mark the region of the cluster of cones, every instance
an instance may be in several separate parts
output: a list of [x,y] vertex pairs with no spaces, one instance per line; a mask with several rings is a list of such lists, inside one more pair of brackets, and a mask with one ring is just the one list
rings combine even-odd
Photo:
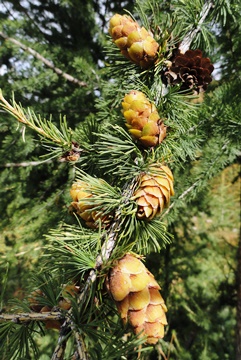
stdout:
[[[164,335],[164,327],[167,323],[166,314],[167,309],[160,293],[160,287],[154,278],[137,256],[128,253],[116,262],[109,273],[106,283],[108,290],[115,302],[123,322],[131,325],[135,334],[139,336],[145,336],[147,344],[156,344]],[[159,116],[156,106],[141,91],[131,90],[124,98],[122,102],[122,112],[126,122],[125,124],[130,134],[142,148],[151,148],[160,145],[167,135],[167,128],[164,123],[164,119]],[[159,59],[160,46],[155,40],[151,32],[142,27],[129,16],[116,14],[110,19],[109,32],[114,42],[125,57],[143,69],[148,69],[158,63]],[[170,202],[170,198],[174,193],[172,172],[166,165],[156,163],[151,165],[149,169],[140,175],[139,185],[131,200],[135,201],[137,205],[136,217],[141,220],[150,220],[159,215]],[[175,51],[169,61],[166,61],[166,68],[161,75],[169,86],[179,85],[181,90],[189,90],[193,93],[204,92],[211,81],[211,74],[214,68],[209,59],[203,57],[201,50],[189,50],[185,53]],[[71,204],[78,215],[85,221],[87,226],[94,228],[99,226],[99,221],[106,228],[111,220],[111,215],[98,213],[88,204],[88,200],[93,196],[87,183],[77,180],[72,186],[70,193],[73,200]]]
[[[116,14],[110,19],[109,32],[114,42],[120,49],[122,54],[136,64],[142,68],[148,69],[159,62],[159,57],[163,59],[163,54],[159,54],[160,50],[160,46],[155,40],[152,33],[144,28],[139,26],[130,16]],[[212,81],[211,74],[213,72],[214,68],[209,58],[203,57],[202,51],[198,49],[196,50],[189,50],[184,53],[174,50],[172,55],[169,61],[167,61],[167,68],[162,75],[164,82],[166,82],[170,85],[180,85],[181,90],[189,90],[194,93],[204,92],[207,88],[208,84]]]
[[[137,210],[136,215],[138,219],[147,220],[151,220],[156,216],[160,215],[165,207],[167,207],[170,201],[170,197],[174,195],[173,183],[174,179],[171,170],[166,165],[158,164],[152,164],[147,171],[141,174],[137,190],[135,191],[131,200],[135,201],[137,205]],[[70,193],[73,200],[71,206],[75,211],[85,222],[88,227],[93,228],[98,228],[100,220],[102,228],[107,228],[113,218],[112,214],[106,214],[100,211],[92,210],[92,206],[87,204],[89,198],[94,196],[89,190],[89,184],[78,179],[71,187]]]
[[[133,255],[127,254],[115,264],[110,272],[106,283],[108,289],[116,304],[121,317],[125,323],[129,322],[135,334],[141,337],[146,337],[146,344],[156,344],[159,338],[164,337],[164,327],[167,323],[165,313],[167,309],[160,293],[160,288],[153,276],[138,258]],[[131,199],[137,203],[137,218],[140,219],[150,220],[162,212],[163,208],[169,203],[171,195],[174,195],[173,184],[173,177],[169,167],[162,165],[155,164],[150,167],[148,172],[142,174],[139,186]],[[89,205],[85,205],[85,200],[94,195],[88,191],[88,184],[80,180],[73,184],[71,191],[71,195],[73,199],[72,206],[74,206],[79,216],[86,221],[87,226],[93,227],[98,226],[98,221],[103,222],[103,225],[107,225],[110,220],[107,215],[94,212]],[[96,223],[96,217],[99,219]]]

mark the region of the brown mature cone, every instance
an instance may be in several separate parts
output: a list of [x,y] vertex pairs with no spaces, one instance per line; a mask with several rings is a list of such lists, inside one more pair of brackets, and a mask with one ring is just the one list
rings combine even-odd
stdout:
[[133,329],[135,334],[139,334],[147,337],[146,342],[148,344],[156,344],[159,338],[163,338],[164,334],[164,326],[167,322],[165,313],[167,309],[163,299],[159,291],[160,287],[153,276],[138,258],[130,254],[126,254],[123,258],[119,260],[115,266],[110,272],[109,277],[106,283],[107,287],[116,303],[120,315],[124,323],[129,322]]
[[160,165],[156,164],[151,166],[148,172],[141,176],[139,188],[136,191],[131,199],[136,200],[138,205],[137,216],[139,219],[143,219],[150,220],[161,213],[164,207],[168,205],[170,201],[170,197],[174,195],[173,182],[173,176],[171,171],[168,167],[164,165]]
[[163,121],[160,117],[154,104],[150,102],[142,92],[137,90],[131,90],[124,98],[122,104],[122,111],[124,116],[126,120],[126,125],[131,135],[136,139],[145,147],[151,147],[155,146],[159,144],[163,141],[166,136],[166,125],[165,127]]
[[107,215],[103,215],[100,211],[91,211],[92,207],[89,205],[85,204],[85,198],[87,201],[90,197],[94,196],[89,192],[88,191],[88,185],[85,181],[77,180],[72,186],[70,192],[71,198],[72,196],[73,201],[71,204],[72,207],[76,212],[85,222],[88,227],[93,228],[97,228],[98,226],[98,220],[100,219],[103,227],[107,227],[109,225],[110,219],[111,217]]
[[184,53],[177,52],[177,53],[171,60],[168,71],[165,72],[168,82],[172,85],[181,84],[181,90],[186,90],[190,89],[197,94],[206,90],[208,85],[212,80],[211,73],[213,72],[214,68],[209,58],[203,58],[201,50],[197,49],[198,50],[189,50]]
[[145,29],[144,27],[140,27],[138,23],[133,20],[130,16],[126,15],[115,14],[110,20],[109,27],[109,32],[114,42],[119,48],[122,54],[130,60],[145,69],[146,69],[153,65],[157,58],[157,54],[159,45],[154,39],[152,34]]

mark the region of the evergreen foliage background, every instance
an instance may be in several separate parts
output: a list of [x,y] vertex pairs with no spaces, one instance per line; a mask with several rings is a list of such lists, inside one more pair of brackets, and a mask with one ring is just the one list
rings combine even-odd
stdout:
[[[133,1],[47,1],[2,1],[0,8],[0,86],[6,99],[11,99],[13,91],[16,102],[20,102],[24,108],[30,107],[43,118],[51,118],[57,127],[60,117],[66,116],[68,126],[74,130],[74,139],[86,149],[93,149],[76,164],[91,175],[104,177],[120,188],[135,175],[144,164],[136,165],[128,160],[129,152],[138,156],[138,151],[130,141],[122,150],[123,140],[119,145],[115,125],[124,126],[120,119],[120,104],[125,93],[134,87],[148,92],[150,99],[159,101],[159,108],[167,118],[167,125],[174,126],[173,118],[177,121],[174,137],[152,156],[157,158],[161,156],[169,160],[174,174],[176,194],[171,203],[171,207],[163,218],[173,239],[159,251],[147,254],[146,265],[162,286],[162,293],[168,308],[168,323],[167,332],[159,347],[149,350],[143,356],[147,359],[233,359],[235,355],[235,337],[237,290],[237,253],[239,236],[240,184],[240,78],[241,74],[240,49],[240,4],[232,0],[213,1],[215,5],[192,44],[192,48],[199,48],[215,63],[215,77],[199,104],[194,104],[196,99],[185,100],[176,92],[163,103],[157,93],[160,83],[158,77],[147,80],[136,68],[121,56],[108,37],[107,30],[109,18],[116,12],[123,13],[123,9],[133,12],[137,20],[141,22],[147,17],[183,37],[193,25],[205,2],[201,0],[186,1],[176,0],[154,2],[141,0],[136,12]],[[43,274],[43,253],[46,245],[51,247],[51,231],[63,223],[76,226],[76,220],[69,212],[70,197],[69,191],[76,174],[75,166],[45,156],[46,162],[38,163],[47,152],[37,134],[29,128],[25,130],[13,117],[1,110],[0,115],[1,216],[0,227],[0,307],[7,312],[12,308],[11,298],[22,299],[35,285],[34,280],[29,280],[33,271]],[[14,38],[36,51],[66,73],[83,82],[80,86],[59,75],[19,46],[4,38],[1,34]],[[40,360],[50,359],[58,336],[54,330],[48,330],[43,340],[37,339]],[[111,349],[96,348],[92,356],[100,359],[111,353]],[[97,239],[90,237],[94,245],[90,250],[94,262],[99,250]],[[130,349],[126,359],[136,358],[136,354]],[[107,151],[110,143],[117,148],[111,153]],[[126,141],[125,135],[120,131],[118,136]],[[108,168],[110,154],[113,161]],[[70,268],[70,277],[76,269]],[[31,349],[28,358],[34,358]],[[120,358],[114,353],[112,359]],[[175,23],[170,23],[170,18],[175,19]],[[71,353],[71,342],[67,350]],[[120,63],[116,67],[114,59]]]

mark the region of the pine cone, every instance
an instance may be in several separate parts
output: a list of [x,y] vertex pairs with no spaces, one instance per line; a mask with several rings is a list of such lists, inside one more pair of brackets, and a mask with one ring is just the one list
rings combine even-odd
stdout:
[[166,136],[166,125],[165,127],[163,121],[160,117],[154,104],[150,103],[146,96],[141,92],[136,90],[132,90],[129,94],[125,95],[122,103],[123,113],[126,120],[126,125],[129,131],[133,138],[138,139],[141,144],[145,147],[150,147],[155,146],[161,143]]
[[161,213],[164,207],[168,205],[171,196],[174,195],[173,182],[173,177],[172,173],[168,167],[164,165],[152,165],[149,170],[149,172],[144,174],[141,178],[139,187],[134,194],[135,195],[131,198],[136,201],[138,205],[137,216],[140,219],[146,219],[150,220]]
[[102,225],[102,226],[106,228],[109,224],[111,219],[111,215],[104,215],[99,211],[91,211],[92,207],[93,206],[87,205],[85,204],[84,199],[88,200],[89,198],[93,196],[87,189],[88,189],[88,184],[80,180],[79,180],[74,183],[73,184],[70,193],[71,196],[74,201],[71,204],[71,206],[76,212],[85,222],[88,227],[92,228],[96,228],[98,227],[98,223],[97,222],[100,218]]
[[109,27],[109,32],[114,42],[120,49],[122,54],[136,64],[145,69],[146,69],[153,65],[157,57],[157,53],[159,45],[154,39],[152,34],[145,29],[144,27],[140,27],[138,23],[133,20],[130,16],[124,15],[115,14],[110,20]]
[[169,68],[165,73],[169,83],[172,85],[181,84],[181,90],[186,90],[191,89],[194,93],[198,93],[206,91],[208,85],[212,80],[211,74],[214,69],[214,67],[211,63],[209,58],[202,57],[202,51],[198,49],[196,50],[188,50],[183,54],[178,51],[171,61]]
[[167,323],[165,312],[167,311],[164,301],[159,291],[160,287],[153,276],[138,258],[130,254],[126,254],[123,258],[119,260],[114,268],[110,272],[109,277],[107,280],[107,287],[116,303],[120,316],[125,324],[128,320],[133,329],[135,334],[141,333],[140,336],[147,336],[146,343],[151,344],[156,344],[159,338],[163,338],[164,334],[164,327]]

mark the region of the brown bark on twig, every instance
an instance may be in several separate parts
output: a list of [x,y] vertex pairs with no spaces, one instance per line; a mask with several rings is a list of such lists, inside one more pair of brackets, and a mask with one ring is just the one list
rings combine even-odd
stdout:
[[69,74],[64,72],[60,69],[56,67],[53,63],[44,57],[39,53],[33,49],[25,45],[19,41],[11,37],[8,37],[5,33],[1,32],[0,31],[0,36],[7,41],[8,41],[14,44],[19,47],[23,50],[32,55],[43,63],[48,67],[53,70],[56,74],[63,77],[68,81],[73,83],[81,87],[83,87],[87,86],[87,82],[81,81]]
[[60,312],[49,312],[43,313],[29,312],[31,313],[5,314],[0,314],[0,323],[10,321],[16,323],[22,323],[32,321],[40,321],[55,320],[59,320],[63,319],[63,314]]
[[77,348],[76,352],[75,353],[75,359],[86,360],[90,360],[89,354],[88,354],[86,350],[84,341],[82,336],[77,332],[75,332],[75,337]]

